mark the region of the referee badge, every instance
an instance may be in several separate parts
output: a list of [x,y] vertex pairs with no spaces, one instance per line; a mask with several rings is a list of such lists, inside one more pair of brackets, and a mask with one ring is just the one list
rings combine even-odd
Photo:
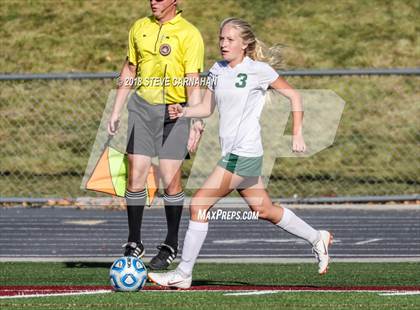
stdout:
[[171,46],[168,44],[162,44],[160,47],[159,51],[162,56],[168,56],[171,52]]

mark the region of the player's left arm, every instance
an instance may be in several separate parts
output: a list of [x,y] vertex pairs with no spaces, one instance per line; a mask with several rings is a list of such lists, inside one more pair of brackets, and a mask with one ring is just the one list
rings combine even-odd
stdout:
[[292,116],[293,120],[292,133],[292,151],[297,152],[305,152],[306,148],[306,145],[304,141],[302,129],[303,125],[303,113],[304,115],[302,100],[299,92],[294,89],[285,79],[279,76],[275,81],[270,84],[270,88],[271,87],[289,99],[291,103]]

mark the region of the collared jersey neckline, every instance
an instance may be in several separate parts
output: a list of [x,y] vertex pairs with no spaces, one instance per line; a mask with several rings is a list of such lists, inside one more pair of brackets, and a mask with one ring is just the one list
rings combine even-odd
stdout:
[[241,62],[239,63],[234,67],[229,66],[229,64],[225,59],[224,62],[226,67],[230,70],[236,70],[239,66],[239,68],[244,65],[248,64],[248,63],[253,60],[248,56],[245,56]]
[[160,25],[164,25],[169,23],[170,24],[175,24],[181,20],[181,16],[182,10],[178,10],[180,11],[177,11],[175,16],[172,19],[165,22],[161,24],[156,18],[153,14],[151,17],[152,21]]

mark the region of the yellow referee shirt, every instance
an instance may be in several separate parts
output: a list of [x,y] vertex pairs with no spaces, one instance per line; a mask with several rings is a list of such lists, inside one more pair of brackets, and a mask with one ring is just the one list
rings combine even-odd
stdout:
[[187,21],[181,15],[179,11],[174,18],[162,24],[157,21],[154,16],[143,18],[136,21],[130,30],[127,56],[130,63],[137,65],[137,75],[135,83],[139,95],[151,104],[166,104],[186,102],[187,98],[184,76],[188,73],[198,73],[203,70],[204,60],[204,44],[200,33],[197,28]]

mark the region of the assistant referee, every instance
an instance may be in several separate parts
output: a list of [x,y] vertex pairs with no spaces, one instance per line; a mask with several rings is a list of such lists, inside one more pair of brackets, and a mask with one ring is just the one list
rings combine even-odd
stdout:
[[188,156],[188,151],[195,151],[204,127],[202,120],[194,120],[191,127],[188,119],[174,120],[169,119],[167,107],[172,104],[193,105],[200,101],[199,83],[172,83],[186,78],[193,81],[199,81],[199,73],[203,70],[204,54],[204,43],[199,30],[181,16],[181,11],[177,10],[177,0],[150,0],[152,15],[136,21],[129,32],[127,57],[120,74],[120,81],[112,113],[108,123],[108,133],[114,135],[119,127],[120,114],[130,90],[135,86],[136,90],[127,103],[128,113],[128,139],[127,143],[128,163],[128,183],[126,195],[129,234],[127,242],[123,245],[124,255],[142,257],[145,252],[141,237],[141,231],[143,212],[146,201],[146,192],[145,185],[152,158],[157,156],[159,160],[159,170],[164,186],[164,200],[167,223],[167,236],[163,243],[158,246],[159,252],[150,262],[149,269],[166,269],[176,257],[178,250],[178,232],[184,200],[184,194],[181,182],[181,168],[183,160]]

